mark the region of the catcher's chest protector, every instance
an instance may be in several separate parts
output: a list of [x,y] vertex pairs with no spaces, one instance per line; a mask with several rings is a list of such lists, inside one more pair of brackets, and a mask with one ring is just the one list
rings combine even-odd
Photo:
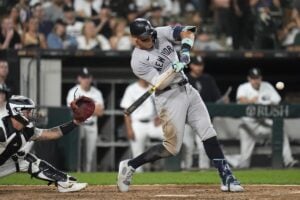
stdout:
[[9,158],[20,150],[26,143],[29,139],[31,137],[24,137],[26,133],[16,132],[12,127],[8,120],[3,118],[0,122],[0,165],[1,165],[6,162]]

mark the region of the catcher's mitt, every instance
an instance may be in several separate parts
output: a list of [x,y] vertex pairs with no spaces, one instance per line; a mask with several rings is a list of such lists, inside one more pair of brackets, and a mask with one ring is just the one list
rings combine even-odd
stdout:
[[83,122],[87,119],[93,114],[95,109],[95,105],[94,101],[90,98],[85,96],[82,96],[78,98],[73,100],[70,105],[73,112],[73,118],[79,122]]

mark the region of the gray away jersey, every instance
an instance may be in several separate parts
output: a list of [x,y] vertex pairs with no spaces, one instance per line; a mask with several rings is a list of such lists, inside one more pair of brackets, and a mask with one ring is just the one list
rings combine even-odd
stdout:
[[[172,44],[180,38],[174,38],[174,35],[179,37],[180,32],[183,27],[177,27],[165,26],[163,27],[158,27],[154,29],[157,31],[157,38],[154,45],[152,49],[145,50],[137,48],[133,50],[131,61],[131,66],[134,73],[138,77],[147,81],[153,85],[155,85],[155,81],[159,75],[166,71],[171,67],[173,62],[179,60],[176,52]],[[177,73],[175,77],[171,83],[179,83],[183,78],[187,79],[183,72],[179,72],[181,73]]]

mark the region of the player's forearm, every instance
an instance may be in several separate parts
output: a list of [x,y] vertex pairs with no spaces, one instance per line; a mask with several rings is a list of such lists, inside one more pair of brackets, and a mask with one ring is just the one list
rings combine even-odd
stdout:
[[42,131],[41,135],[35,140],[54,140],[59,138],[67,134],[76,128],[79,124],[74,120],[73,121],[67,122],[59,126],[48,129],[39,129]]
[[244,97],[240,97],[239,99],[238,97],[238,103],[243,104],[251,104],[256,103],[256,100],[254,99],[249,99]]
[[56,127],[48,129],[43,129],[43,131],[40,137],[37,138],[37,140],[54,140],[59,138],[63,136],[63,135],[60,129],[58,128],[60,127]]
[[[181,50],[179,56],[179,61],[186,64],[186,65],[190,63],[190,52],[193,46],[194,42],[194,40],[195,36],[193,32],[196,30],[196,27],[192,26],[187,26],[185,27],[184,27],[180,34],[181,40]],[[182,71],[180,69],[178,70]],[[182,67],[178,67],[180,68]],[[176,71],[178,71],[177,69]]]
[[124,119],[126,130],[127,135],[128,137],[131,135],[129,134],[133,132],[132,123],[131,117],[127,115],[126,116],[125,114]]

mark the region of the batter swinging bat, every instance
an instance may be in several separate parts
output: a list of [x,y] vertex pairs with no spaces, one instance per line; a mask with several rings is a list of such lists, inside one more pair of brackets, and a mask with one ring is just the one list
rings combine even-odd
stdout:
[[157,88],[163,84],[175,71],[173,69],[165,72],[165,76],[161,78],[161,79],[157,84],[153,86],[146,92],[133,103],[132,104],[132,105],[125,109],[124,112],[125,115],[129,115],[137,109],[145,100],[155,92]]

